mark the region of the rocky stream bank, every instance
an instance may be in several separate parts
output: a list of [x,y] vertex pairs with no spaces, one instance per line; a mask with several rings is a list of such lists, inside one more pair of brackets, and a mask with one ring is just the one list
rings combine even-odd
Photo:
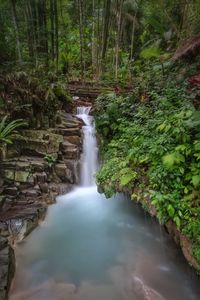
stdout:
[[75,115],[67,113],[64,111],[57,112],[57,124],[55,128],[50,128],[46,130],[24,130],[20,133],[20,137],[16,137],[12,146],[7,149],[7,152],[0,164],[0,188],[1,192],[0,201],[0,300],[5,300],[8,296],[8,292],[14,275],[15,265],[14,247],[15,243],[20,241],[34,229],[45,216],[48,205],[54,203],[57,195],[65,193],[78,181],[78,163],[82,146],[82,132],[81,134],[82,123]]

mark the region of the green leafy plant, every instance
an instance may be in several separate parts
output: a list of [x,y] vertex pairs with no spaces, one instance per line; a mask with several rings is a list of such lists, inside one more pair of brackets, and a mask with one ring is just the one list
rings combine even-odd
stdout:
[[47,165],[51,168],[56,161],[56,158],[52,155],[46,155],[44,158],[44,160],[49,164]]
[[22,126],[26,125],[26,123],[21,119],[16,120],[8,122],[7,121],[8,117],[6,116],[1,120],[0,125],[0,144],[12,144],[12,140],[14,136],[17,132],[16,129],[21,127]]

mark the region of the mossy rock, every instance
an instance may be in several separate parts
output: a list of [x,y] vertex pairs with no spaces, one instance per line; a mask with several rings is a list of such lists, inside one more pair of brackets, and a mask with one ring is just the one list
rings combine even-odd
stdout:
[[51,131],[41,130],[25,130],[21,133],[23,136],[23,138],[18,138],[16,141],[19,145],[23,153],[30,153],[34,155],[40,156],[44,156],[48,154],[53,154],[58,152],[59,150],[60,144],[63,140],[63,137],[60,135],[49,132]]
[[15,177],[14,170],[10,169],[12,170],[5,170],[4,173],[4,178],[9,180],[14,181]]
[[29,172],[23,171],[16,171],[15,174],[15,180],[16,182],[20,182],[24,183],[28,182]]

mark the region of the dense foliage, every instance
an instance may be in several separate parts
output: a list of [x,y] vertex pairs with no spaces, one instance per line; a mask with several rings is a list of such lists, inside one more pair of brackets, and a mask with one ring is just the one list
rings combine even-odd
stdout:
[[[135,81],[135,90],[130,96],[118,96],[114,93],[100,96],[96,104],[96,115],[97,129],[102,141],[103,166],[97,176],[97,181],[108,197],[117,191],[129,192],[133,198],[145,204],[148,198],[156,208],[157,214],[161,222],[174,221],[179,229],[189,237],[194,243],[194,253],[200,262],[199,248],[200,244],[200,125],[200,111],[192,103],[199,99],[194,89],[190,87],[185,79],[190,74],[181,75],[183,69],[180,65],[179,68],[169,64],[165,68],[165,72],[155,64],[154,68],[143,65],[143,73],[140,73]],[[188,71],[195,70],[195,65],[189,67]]]
[[0,5],[0,65],[9,68],[29,68],[42,66],[48,69],[58,70],[73,78],[96,78],[108,81],[118,80],[124,82],[131,79],[131,74],[136,60],[140,57],[146,58],[169,54],[175,50],[184,39],[192,37],[199,33],[200,1],[172,0],[168,1],[158,0],[64,0],[1,0]]

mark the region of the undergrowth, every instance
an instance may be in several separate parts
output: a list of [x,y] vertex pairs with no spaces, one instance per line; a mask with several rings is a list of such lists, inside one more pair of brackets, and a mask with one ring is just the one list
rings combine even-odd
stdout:
[[148,198],[156,208],[158,217],[161,223],[173,220],[180,231],[189,237],[193,243],[195,256],[200,263],[200,113],[199,108],[193,105],[193,101],[197,96],[195,89],[191,90],[186,81],[187,72],[180,78],[181,69],[171,66],[162,74],[163,70],[154,70],[149,68],[136,80],[134,92],[128,96],[118,96],[114,93],[100,96],[96,103],[96,126],[101,139],[101,149],[103,160],[102,168],[97,175],[97,184],[102,187],[106,196],[110,197],[117,191],[128,191],[133,199],[141,202]]

